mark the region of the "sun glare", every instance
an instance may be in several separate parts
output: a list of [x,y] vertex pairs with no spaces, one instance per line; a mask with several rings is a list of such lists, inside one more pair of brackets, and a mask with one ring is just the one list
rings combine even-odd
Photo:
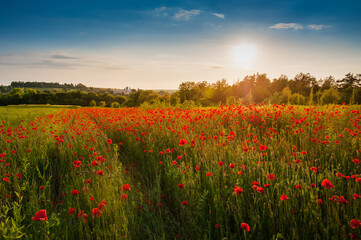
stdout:
[[242,44],[233,47],[234,61],[236,67],[240,68],[247,69],[251,68],[253,64],[256,59],[257,55],[257,51],[256,47],[250,44]]

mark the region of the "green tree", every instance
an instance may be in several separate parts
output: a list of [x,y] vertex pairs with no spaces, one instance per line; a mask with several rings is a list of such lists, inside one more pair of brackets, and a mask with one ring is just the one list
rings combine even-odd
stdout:
[[115,102],[111,103],[111,108],[120,108],[120,104],[118,102]]
[[321,104],[337,104],[340,100],[341,99],[340,95],[338,91],[332,88],[331,88],[323,91],[320,98]]
[[105,107],[106,106],[106,102],[104,101],[100,101],[99,106],[101,107]]
[[90,101],[89,106],[92,107],[96,107],[96,101],[94,99]]

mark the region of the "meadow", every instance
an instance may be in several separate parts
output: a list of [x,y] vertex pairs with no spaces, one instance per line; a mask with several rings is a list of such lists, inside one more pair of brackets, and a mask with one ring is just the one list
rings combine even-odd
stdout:
[[255,104],[249,105],[183,109],[173,108],[144,109],[140,108],[100,108],[22,107],[0,107],[0,238],[49,239],[357,239],[361,233],[361,226],[360,117],[360,107],[351,105],[305,106]]

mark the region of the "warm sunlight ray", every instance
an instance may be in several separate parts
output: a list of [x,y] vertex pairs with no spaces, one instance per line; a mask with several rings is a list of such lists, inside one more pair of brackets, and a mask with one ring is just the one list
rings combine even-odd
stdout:
[[237,68],[240,68],[247,69],[251,68],[253,64],[256,59],[257,55],[257,50],[255,46],[251,44],[242,44],[233,47],[234,62]]

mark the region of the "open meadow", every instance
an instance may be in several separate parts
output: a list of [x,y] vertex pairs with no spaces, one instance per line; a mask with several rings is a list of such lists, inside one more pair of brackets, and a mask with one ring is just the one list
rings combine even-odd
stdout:
[[211,108],[177,109],[105,108],[83,108],[77,109],[46,107],[38,108],[20,107],[0,108],[0,205],[0,232],[2,238],[47,239],[346,239],[360,235],[361,217],[360,127],[359,123],[361,115],[358,106],[328,106],[242,105]]

